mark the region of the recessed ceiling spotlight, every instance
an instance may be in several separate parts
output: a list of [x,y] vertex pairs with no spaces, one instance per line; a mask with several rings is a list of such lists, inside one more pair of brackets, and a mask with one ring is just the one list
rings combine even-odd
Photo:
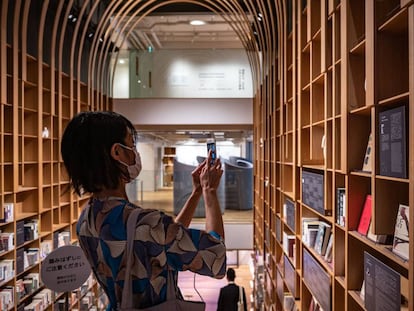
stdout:
[[193,20],[189,22],[191,23],[190,24],[194,26],[196,26],[205,25],[206,23],[205,21],[199,20]]
[[119,62],[120,64],[124,64],[125,62],[125,60],[124,59],[120,59]]

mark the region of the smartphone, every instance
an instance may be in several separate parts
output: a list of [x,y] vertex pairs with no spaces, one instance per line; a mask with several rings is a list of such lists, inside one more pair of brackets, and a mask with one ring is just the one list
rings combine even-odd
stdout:
[[210,150],[212,150],[211,155],[211,159],[210,164],[214,164],[215,161],[217,156],[216,149],[216,142],[213,140],[209,141],[207,141],[207,152],[208,154]]

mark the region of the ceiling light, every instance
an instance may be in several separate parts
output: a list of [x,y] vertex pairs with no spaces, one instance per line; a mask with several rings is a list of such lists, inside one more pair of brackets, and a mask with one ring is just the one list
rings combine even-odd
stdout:
[[124,64],[125,62],[125,60],[124,59],[120,59],[119,62],[120,64]]
[[189,22],[191,23],[190,24],[194,26],[196,26],[205,25],[206,23],[205,21],[199,20],[193,20]]

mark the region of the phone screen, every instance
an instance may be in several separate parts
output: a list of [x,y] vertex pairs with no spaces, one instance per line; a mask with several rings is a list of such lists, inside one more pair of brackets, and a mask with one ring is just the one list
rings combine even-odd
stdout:
[[217,155],[216,154],[216,143],[214,142],[207,142],[207,151],[208,153],[211,148],[212,151],[211,156],[211,160],[210,164],[214,164]]

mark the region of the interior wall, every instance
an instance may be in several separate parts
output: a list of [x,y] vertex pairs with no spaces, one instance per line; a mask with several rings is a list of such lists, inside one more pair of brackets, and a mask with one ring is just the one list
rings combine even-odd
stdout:
[[160,99],[113,99],[113,110],[126,116],[136,125],[174,125],[191,124],[200,125],[236,125],[252,126],[253,122],[253,102],[251,98],[205,99],[191,98],[187,99],[165,98]]

